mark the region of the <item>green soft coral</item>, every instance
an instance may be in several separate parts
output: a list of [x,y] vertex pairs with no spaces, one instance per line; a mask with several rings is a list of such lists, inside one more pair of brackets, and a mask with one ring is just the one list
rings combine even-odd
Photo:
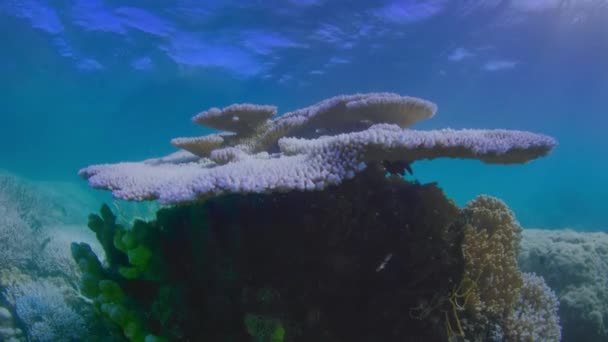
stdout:
[[89,298],[93,298],[99,295],[100,291],[98,286],[99,280],[105,277],[104,269],[89,245],[85,243],[71,243],[71,251],[73,258],[78,265],[82,273],[80,285],[81,294]]
[[285,329],[279,320],[273,318],[260,315],[246,314],[244,320],[245,327],[250,336],[253,338],[255,342],[283,342],[285,338]]
[[107,205],[103,205],[99,215],[93,214],[89,216],[89,227],[97,236],[106,254],[107,268],[103,266],[89,245],[82,243],[71,243],[72,255],[82,272],[80,288],[82,294],[92,300],[98,312],[104,317],[118,326],[129,341],[143,342],[152,341],[166,341],[163,337],[150,334],[144,323],[144,313],[136,304],[137,300],[125,292],[124,288],[129,286],[129,281],[138,281],[145,274],[155,273],[150,270],[153,254],[151,248],[147,246],[146,223],[141,221],[135,224],[130,230],[116,223],[116,218]]
[[[115,231],[115,235],[113,239],[113,243],[116,248],[127,255],[128,265],[123,265],[118,268],[118,272],[124,277],[128,279],[134,279],[142,277],[146,279],[158,279],[160,276],[156,271],[160,270],[159,259],[154,257],[153,252],[157,243],[151,235],[150,231],[154,231],[154,227],[146,222],[137,219],[130,230],[120,228]],[[152,267],[152,263],[157,264]]]
[[134,233],[124,230],[116,230],[113,241],[115,247],[119,250],[126,253],[128,250],[136,247],[136,239]]
[[152,252],[146,246],[140,245],[130,250],[127,252],[128,258],[130,263],[140,270],[145,271],[149,264],[150,260],[152,256]]
[[95,233],[98,240],[104,250],[106,259],[110,265],[117,264],[126,261],[126,255],[114,246],[114,240],[116,232],[120,230],[125,230],[122,226],[116,223],[116,218],[109,207],[105,204],[101,206],[100,215],[93,214],[89,215],[88,227]]

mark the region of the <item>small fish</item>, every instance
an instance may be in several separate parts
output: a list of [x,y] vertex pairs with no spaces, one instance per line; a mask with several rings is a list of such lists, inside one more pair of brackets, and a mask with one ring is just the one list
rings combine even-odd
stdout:
[[391,259],[392,259],[393,255],[392,253],[389,253],[384,259],[380,265],[376,268],[376,272],[379,272],[383,270]]

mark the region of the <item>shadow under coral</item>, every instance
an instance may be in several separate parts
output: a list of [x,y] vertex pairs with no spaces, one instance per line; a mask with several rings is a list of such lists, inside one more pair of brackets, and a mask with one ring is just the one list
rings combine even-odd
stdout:
[[[273,341],[360,341],[447,340],[442,299],[447,298],[461,280],[464,270],[461,248],[463,232],[457,221],[461,210],[435,185],[409,182],[395,175],[387,175],[381,164],[373,164],[358,177],[323,191],[274,194],[226,195],[202,202],[160,209],[154,222],[136,221],[131,230],[115,224],[109,210],[101,217],[92,214],[92,228],[97,232],[108,256],[109,265],[85,266],[84,273],[116,285],[93,286],[91,294],[98,309],[123,329],[125,335],[133,341],[150,334],[174,340]],[[83,256],[84,245],[74,245],[74,256],[83,265],[82,259],[93,258]],[[419,309],[434,306],[424,315]]]

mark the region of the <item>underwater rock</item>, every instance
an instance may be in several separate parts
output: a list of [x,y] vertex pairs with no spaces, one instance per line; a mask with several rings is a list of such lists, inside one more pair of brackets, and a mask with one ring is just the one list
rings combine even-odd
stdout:
[[[273,119],[264,119],[274,113],[274,107],[247,104],[230,106],[222,110],[212,109],[195,117],[194,121],[204,124],[208,122],[215,128],[235,129],[235,134],[220,135],[214,134],[197,138],[179,138],[172,140],[173,144],[188,150],[194,154],[147,160],[142,162],[95,165],[82,169],[79,173],[92,187],[110,190],[116,198],[131,200],[157,200],[164,204],[182,203],[225,193],[243,193],[282,192],[294,190],[321,190],[351,178],[366,168],[369,163],[388,161],[412,161],[445,157],[478,159],[484,162],[502,164],[523,163],[547,155],[557,143],[553,138],[528,132],[503,130],[452,130],[416,131],[407,129],[412,123],[434,116],[437,106],[425,100],[388,93],[372,93],[338,96]],[[235,118],[251,118],[245,128],[231,120]]]
[[579,232],[568,230],[548,230],[526,229],[523,234],[519,264],[522,269],[527,272],[534,272],[544,277],[550,287],[555,290],[560,301],[560,315],[563,328],[563,341],[599,341],[608,340],[608,234],[600,232]]

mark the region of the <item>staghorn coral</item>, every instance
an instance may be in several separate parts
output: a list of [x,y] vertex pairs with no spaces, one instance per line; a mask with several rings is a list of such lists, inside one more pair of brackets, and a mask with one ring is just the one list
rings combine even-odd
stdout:
[[[181,154],[138,162],[96,165],[80,170],[79,174],[93,187],[111,190],[115,197],[128,200],[157,200],[165,204],[182,203],[224,193],[253,193],[298,190],[321,190],[351,178],[366,168],[369,163],[386,161],[397,162],[445,157],[478,159],[487,163],[511,164],[525,162],[548,154],[557,143],[552,138],[530,132],[499,130],[460,130],[416,131],[407,129],[412,123],[434,116],[437,107],[429,101],[387,93],[373,93],[333,97],[312,106],[286,114],[272,120],[261,120],[273,112],[270,107],[250,105],[234,105],[221,110],[215,109],[199,114],[194,120],[201,123],[209,122],[214,127],[230,129],[234,124],[239,127],[234,135],[213,135],[196,138],[178,138],[173,140],[174,144],[195,154]],[[244,129],[226,118],[237,116],[256,118]]]

